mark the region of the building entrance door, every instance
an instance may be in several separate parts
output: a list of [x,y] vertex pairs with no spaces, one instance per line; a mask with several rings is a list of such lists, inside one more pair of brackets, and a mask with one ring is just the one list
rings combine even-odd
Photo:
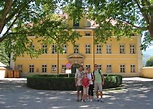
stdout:
[[76,69],[79,68],[79,64],[73,64],[71,68],[72,75],[73,74],[77,73],[76,72]]

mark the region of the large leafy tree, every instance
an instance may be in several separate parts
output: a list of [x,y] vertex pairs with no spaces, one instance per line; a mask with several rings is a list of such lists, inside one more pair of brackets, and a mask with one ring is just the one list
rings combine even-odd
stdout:
[[147,61],[145,66],[148,67],[149,67],[153,66],[153,56],[151,57],[147,60]]
[[[60,49],[62,49],[61,45],[64,43],[70,42],[74,43],[75,39],[80,35],[75,34],[75,31],[72,31],[72,29],[68,29],[68,26],[64,25],[63,24],[64,18],[58,19],[56,15],[56,12],[58,4],[57,0],[1,0],[0,5],[0,43],[4,42],[7,53],[13,53],[14,55],[14,59],[18,56],[20,56],[26,53],[31,55],[31,57],[35,56],[40,53],[41,49],[41,48],[35,50],[32,46],[32,40],[29,40],[28,36],[35,36],[35,38],[39,38],[39,39],[43,38],[43,40],[38,40],[41,44],[43,43],[48,44],[52,44],[56,42],[57,42],[57,35],[59,35],[59,32],[62,32],[59,37],[61,36],[61,38],[58,38],[58,42],[60,45],[58,46],[58,50],[61,51]],[[66,32],[65,30],[61,29],[66,29]],[[70,33],[72,34],[67,34]]]
[[87,18],[95,21],[99,26],[96,31],[96,41],[101,42],[106,42],[108,38],[112,36],[112,35],[117,37],[117,39],[121,39],[119,38],[123,36],[132,37],[130,36],[134,33],[138,33],[147,32],[144,34],[146,37],[143,42],[142,47],[144,49],[149,45],[153,38],[153,0],[81,0],[66,0],[67,2],[65,3],[69,4],[65,9],[72,17],[73,18],[79,18],[81,12],[81,15],[85,14]]
[[[0,5],[0,43],[4,41],[8,52],[12,52],[15,57],[26,53],[30,54],[38,50],[33,51],[30,47],[32,41],[26,37],[31,35],[36,36],[40,35],[41,36],[48,34],[46,29],[42,29],[38,32],[42,26],[44,27],[49,24],[52,25],[57,24],[61,27],[62,25],[56,21],[56,17],[53,21],[51,24],[50,20],[46,20],[46,17],[52,15],[56,12],[57,7],[60,9],[64,9],[70,16],[70,18],[80,19],[83,16],[90,20],[94,20],[98,25],[96,32],[96,42],[106,42],[109,37],[114,36],[118,39],[123,36],[131,37],[131,34],[136,33],[134,32],[140,33],[144,31],[147,33],[142,48],[146,48],[148,44],[152,41],[153,35],[153,0],[1,0]],[[70,37],[63,37],[69,41],[74,41],[75,34]],[[49,36],[55,36],[54,35],[56,30],[52,29],[52,31]],[[2,33],[3,30],[7,30],[3,34]],[[50,37],[50,39],[54,40],[54,38]],[[31,26],[27,25],[31,23]],[[62,42],[64,40],[59,40],[60,41]],[[62,21],[64,20],[60,20],[60,22]],[[58,25],[52,26],[54,27]]]
[[1,62],[6,65],[9,65],[9,56],[10,58],[9,53],[8,55],[4,46],[4,43],[0,43],[0,62]]

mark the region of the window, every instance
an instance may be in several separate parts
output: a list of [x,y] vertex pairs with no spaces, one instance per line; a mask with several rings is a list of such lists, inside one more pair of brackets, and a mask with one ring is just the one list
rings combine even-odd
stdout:
[[112,65],[107,65],[107,73],[112,73]]
[[74,53],[79,53],[79,45],[74,45]]
[[42,45],[42,54],[47,54],[48,48],[47,50],[47,45]]
[[55,43],[53,46],[52,44],[52,54],[56,54],[57,52]]
[[120,71],[121,73],[125,73],[125,65],[120,65]]
[[125,45],[121,44],[120,47],[120,54],[125,54]]
[[42,65],[42,73],[46,73],[47,71],[47,65]]
[[91,36],[91,32],[85,32],[85,36]]
[[62,73],[65,73],[66,69],[66,65],[62,65]]
[[97,65],[99,70],[102,70],[102,65]]
[[90,52],[90,45],[88,44],[86,45],[85,46],[85,52],[86,54],[90,54],[91,50]]
[[68,45],[64,44],[63,49],[63,54],[66,54],[67,52],[67,46]]
[[136,45],[132,44],[130,46],[130,54],[135,54],[135,46]]
[[86,65],[85,68],[90,68],[90,65]]
[[23,65],[18,65],[18,68],[17,68],[22,74],[23,70]]
[[111,54],[112,52],[112,46],[109,44],[107,44],[106,47],[106,54]]
[[54,74],[57,70],[57,66],[56,65],[52,65],[51,68],[51,70]]
[[34,65],[29,65],[29,73],[34,73]]
[[131,73],[135,73],[135,65],[130,65],[130,71]]
[[102,45],[97,45],[96,48],[96,52],[97,54],[101,54],[102,52]]

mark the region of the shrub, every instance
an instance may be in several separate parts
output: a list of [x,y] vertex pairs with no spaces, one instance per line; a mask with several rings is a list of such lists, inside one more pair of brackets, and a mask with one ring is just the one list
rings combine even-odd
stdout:
[[[61,75],[38,75],[28,76],[27,79],[27,86],[34,89],[47,90],[69,90],[73,91],[71,90],[76,90],[74,82],[74,74],[70,74],[69,77],[65,73],[63,76],[63,74]],[[105,83],[103,87],[106,88],[112,88],[117,87],[122,84],[122,76],[120,75],[114,75],[106,74],[105,73],[104,78]]]

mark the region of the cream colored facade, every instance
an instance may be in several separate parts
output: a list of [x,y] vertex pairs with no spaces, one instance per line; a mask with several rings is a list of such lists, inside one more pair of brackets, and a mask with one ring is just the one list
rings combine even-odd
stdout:
[[[82,64],[85,68],[89,66],[91,67],[91,71],[93,71],[93,66],[94,64],[98,64],[99,68],[105,73],[114,74],[120,74],[124,76],[138,76],[140,75],[140,71],[142,67],[142,55],[141,51],[139,47],[141,43],[141,36],[134,36],[133,35],[131,39],[125,38],[123,38],[119,41],[113,37],[106,42],[108,43],[104,44],[100,43],[101,44],[94,45],[94,36],[95,24],[84,19],[79,20],[79,26],[77,25],[76,31],[83,36],[77,40],[76,39],[76,44],[75,48],[71,43],[66,43],[68,44],[64,45],[66,53],[64,54],[57,54],[54,50],[54,49],[53,45],[45,46],[44,47],[44,51],[45,49],[46,53],[41,55],[37,58],[33,58],[31,59],[28,55],[24,55],[24,57],[18,57],[14,63],[11,59],[11,67],[14,69],[18,69],[22,71],[21,75],[23,76],[33,74],[50,74],[65,73],[66,67],[66,63],[70,62],[72,65],[71,69],[74,74],[75,70],[78,65],[78,64]],[[34,40],[34,47],[42,47],[42,45],[37,42],[33,36],[29,36],[29,38]],[[72,27],[74,27],[73,21],[70,21],[69,24]]]

